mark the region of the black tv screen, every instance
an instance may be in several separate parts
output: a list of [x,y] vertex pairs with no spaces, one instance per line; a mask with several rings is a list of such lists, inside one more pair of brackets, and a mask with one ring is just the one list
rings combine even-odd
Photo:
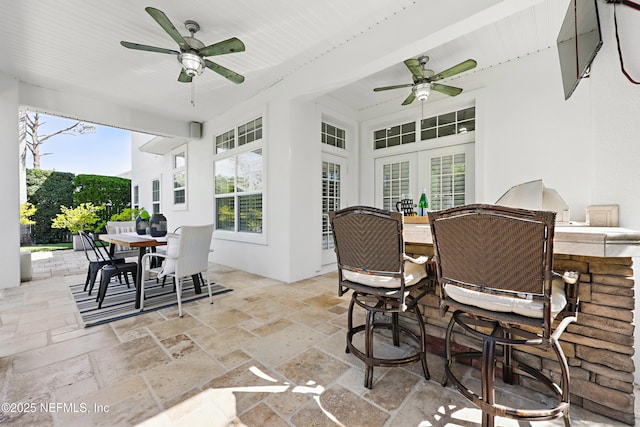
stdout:
[[597,0],[571,0],[557,39],[557,45],[560,63],[565,99],[569,98],[582,78],[588,75],[590,65],[601,47],[602,43],[597,4]]

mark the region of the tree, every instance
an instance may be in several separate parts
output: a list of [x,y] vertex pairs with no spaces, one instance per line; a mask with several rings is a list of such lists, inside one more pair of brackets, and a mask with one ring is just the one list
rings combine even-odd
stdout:
[[19,138],[21,146],[21,158],[22,164],[26,169],[26,163],[27,149],[33,154],[33,169],[40,169],[40,160],[41,156],[53,153],[40,153],[41,145],[53,137],[64,134],[76,136],[95,132],[95,126],[78,121],[72,125],[49,134],[42,135],[38,132],[40,127],[47,122],[40,122],[41,117],[39,112],[32,112],[24,109],[20,109],[19,114]]

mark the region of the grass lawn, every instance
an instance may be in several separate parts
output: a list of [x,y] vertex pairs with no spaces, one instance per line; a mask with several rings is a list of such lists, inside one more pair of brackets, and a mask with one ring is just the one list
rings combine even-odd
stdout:
[[28,246],[24,246],[20,248],[20,252],[35,252],[50,251],[61,250],[72,249],[72,243],[71,242],[67,243],[47,244],[40,245]]

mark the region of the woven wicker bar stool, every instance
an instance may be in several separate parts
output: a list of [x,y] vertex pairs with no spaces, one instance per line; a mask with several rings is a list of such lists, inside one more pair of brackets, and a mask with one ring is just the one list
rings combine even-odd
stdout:
[[[364,206],[357,206],[329,213],[329,219],[332,229],[337,257],[339,280],[338,292],[340,296],[353,290],[348,312],[348,326],[346,352],[350,352],[366,364],[364,386],[371,389],[373,385],[373,366],[395,367],[421,362],[425,378],[430,379],[426,357],[426,337],[424,320],[417,303],[432,287],[435,272],[429,276],[427,269],[431,264],[426,256],[416,259],[407,256],[404,251],[402,214]],[[382,358],[374,355],[374,340],[384,339],[381,334],[373,334],[378,329],[391,329],[391,340],[394,346],[399,347],[401,333],[417,341],[418,349],[411,354],[396,358]],[[400,321],[399,315],[402,311],[415,315],[417,333]],[[356,305],[366,311],[365,324],[354,326],[353,312]],[[364,349],[359,349],[353,342],[354,335],[364,333]]]
[[[534,211],[491,205],[469,205],[436,212],[428,212],[436,255],[437,275],[440,288],[440,308],[443,316],[449,308],[454,310],[448,325],[445,338],[446,354],[444,386],[448,380],[467,398],[482,410],[482,426],[493,426],[496,416],[532,421],[553,419],[563,417],[565,425],[569,427],[570,383],[568,363],[559,342],[559,337],[569,324],[577,320],[578,272],[567,272],[562,276],[552,270],[555,212]],[[548,406],[525,408],[512,408],[496,402],[494,386],[497,366],[502,367],[502,381],[512,385],[520,374],[532,378],[550,389],[557,400]],[[536,347],[545,350],[551,349],[560,367],[560,377],[554,381],[552,373],[526,364],[519,351],[528,347]],[[457,361],[479,359],[481,368],[481,385],[479,393],[456,377],[452,367]],[[452,348],[454,335],[464,339],[465,345],[472,347],[472,351],[454,352]],[[468,344],[474,338],[476,344]]]

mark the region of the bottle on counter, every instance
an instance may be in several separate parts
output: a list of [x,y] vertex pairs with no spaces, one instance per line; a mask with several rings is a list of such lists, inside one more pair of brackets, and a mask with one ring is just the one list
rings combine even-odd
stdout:
[[418,216],[427,216],[428,214],[428,203],[426,193],[426,189],[423,189],[423,190],[420,197],[418,205]]

